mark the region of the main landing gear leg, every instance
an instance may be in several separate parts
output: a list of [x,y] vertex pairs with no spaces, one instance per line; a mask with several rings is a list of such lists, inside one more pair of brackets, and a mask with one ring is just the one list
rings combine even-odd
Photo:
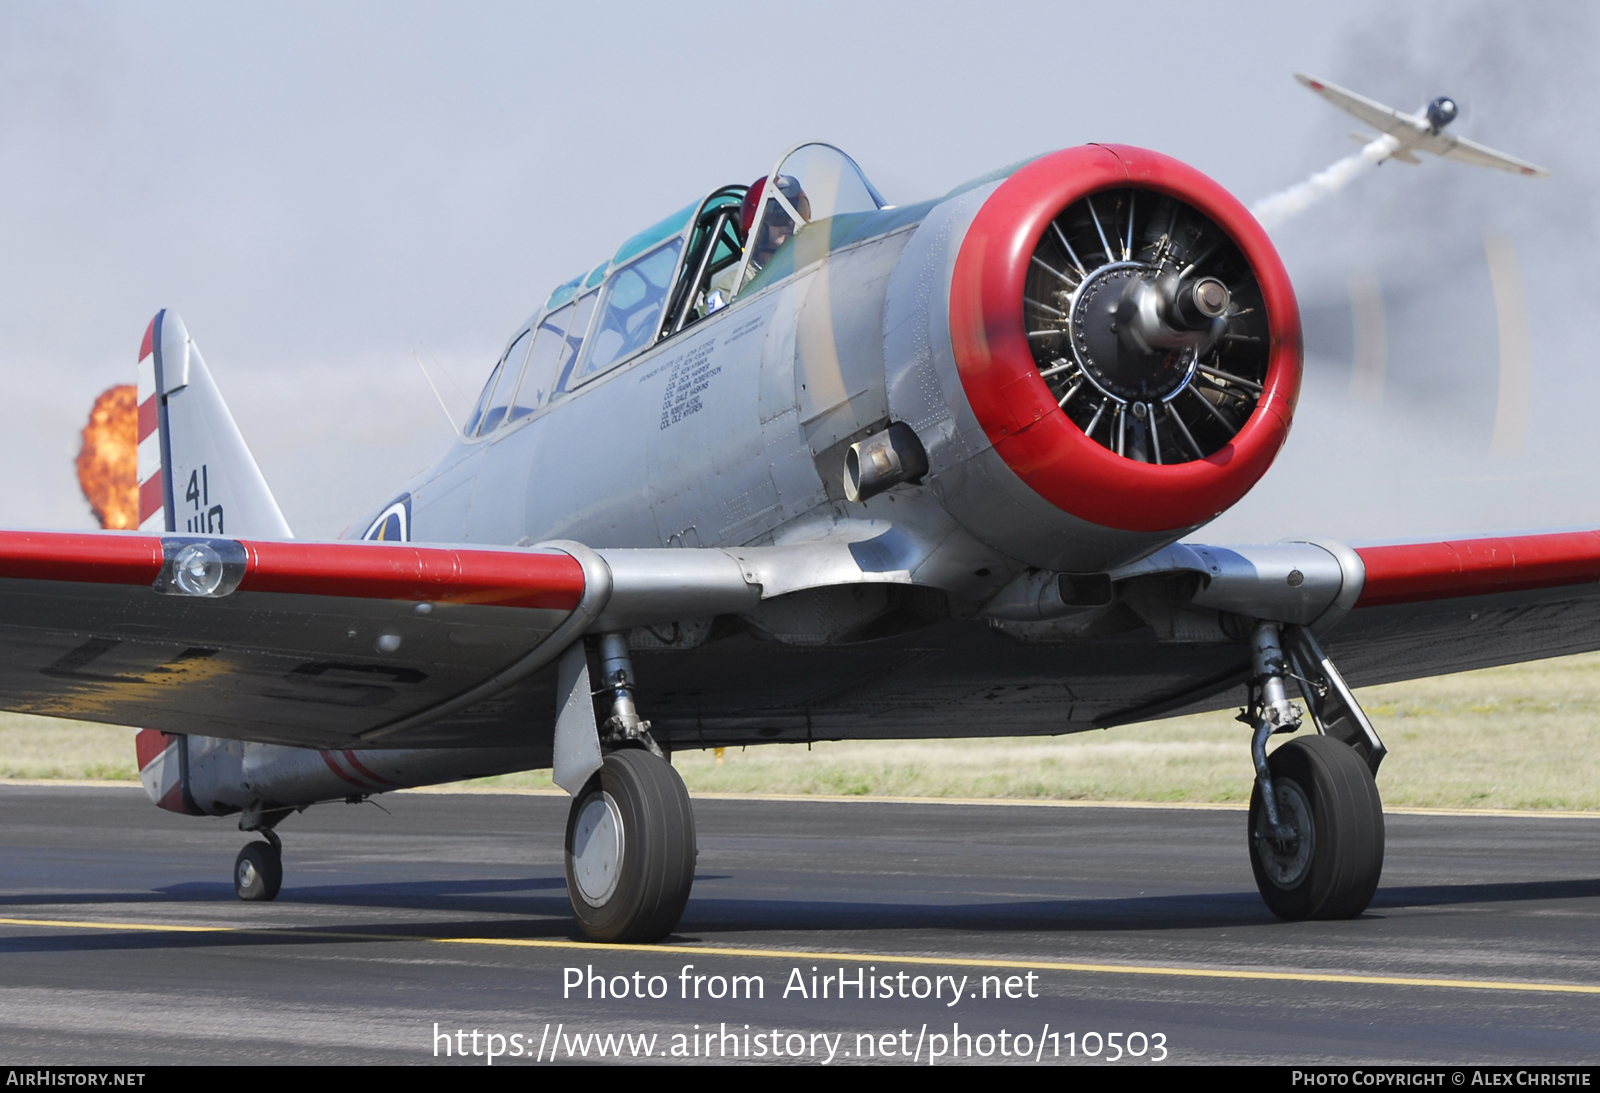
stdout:
[[594,940],[614,942],[654,942],[674,930],[688,901],[697,853],[694,817],[686,787],[649,734],[650,723],[639,719],[633,696],[634,678],[625,634],[609,633],[600,638],[602,693],[611,693],[611,714],[598,732],[600,741],[608,750],[597,769],[574,795],[566,832],[566,867],[570,902],[581,930]]
[[[1373,775],[1384,749],[1337,672],[1305,630],[1261,621],[1251,635],[1253,680],[1250,719],[1256,727],[1251,746],[1257,778],[1250,805],[1248,838],[1252,868],[1263,899],[1275,914],[1289,920],[1351,918],[1364,912],[1375,892],[1382,869],[1384,838],[1382,810]],[[1267,756],[1266,739],[1279,732],[1292,732],[1301,725],[1301,713],[1286,696],[1284,640],[1288,643],[1300,685],[1320,731],[1317,736],[1292,740]]]

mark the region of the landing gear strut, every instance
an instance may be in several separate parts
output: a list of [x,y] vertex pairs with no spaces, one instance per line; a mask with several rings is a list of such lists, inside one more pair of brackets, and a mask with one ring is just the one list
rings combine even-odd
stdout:
[[[1384,828],[1381,804],[1373,776],[1384,749],[1344,682],[1307,632],[1291,626],[1284,635],[1276,623],[1260,622],[1251,635],[1253,686],[1250,720],[1256,725],[1251,748],[1257,776],[1250,806],[1248,836],[1252,869],[1263,899],[1276,915],[1289,920],[1351,918],[1363,913],[1375,893],[1383,864]],[[1298,680],[1320,735],[1291,741],[1268,756],[1264,747],[1271,734],[1294,731],[1301,723],[1301,711],[1287,700],[1284,683],[1288,671],[1280,636],[1287,637]]]
[[686,906],[693,880],[697,849],[693,811],[685,786],[649,733],[649,722],[640,720],[634,703],[632,667],[625,635],[613,633],[601,637],[602,691],[612,694],[611,714],[598,733],[608,750],[599,769],[574,796],[567,825],[565,848],[569,897],[578,925],[589,938],[610,942],[654,942],[673,931]]

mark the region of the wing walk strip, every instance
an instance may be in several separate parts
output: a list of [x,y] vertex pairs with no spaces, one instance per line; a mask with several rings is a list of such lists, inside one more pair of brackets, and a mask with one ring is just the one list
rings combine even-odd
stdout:
[[1101,974],[1380,986],[1391,986],[1600,995],[1600,986],[1571,984],[1420,977],[1373,976],[1283,971],[1260,971],[1156,966],[921,956],[913,955],[703,946],[617,944],[544,939],[445,938],[314,930],[245,928],[226,926],[121,923],[67,920],[0,918],[0,926],[38,927],[149,932],[229,934],[359,941],[413,942],[519,948],[793,960],[813,960],[1009,970],[1056,971]]

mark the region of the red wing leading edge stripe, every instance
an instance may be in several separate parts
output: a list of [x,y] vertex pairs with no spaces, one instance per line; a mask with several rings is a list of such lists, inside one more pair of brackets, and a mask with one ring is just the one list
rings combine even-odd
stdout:
[[1357,608],[1600,582],[1600,530],[1357,548],[1366,569],[1366,581]]
[[[248,564],[239,590],[375,599],[408,600],[567,610],[576,609],[584,590],[583,568],[568,554],[438,548],[362,543],[243,542]],[[0,578],[119,585],[151,585],[162,571],[162,537],[113,533],[0,531]]]

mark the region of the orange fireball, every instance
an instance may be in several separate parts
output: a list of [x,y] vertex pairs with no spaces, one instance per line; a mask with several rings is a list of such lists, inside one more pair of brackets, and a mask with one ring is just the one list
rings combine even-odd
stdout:
[[82,431],[82,446],[75,463],[80,487],[103,528],[117,530],[137,529],[139,513],[137,473],[137,412],[136,389],[133,385],[118,385],[103,392],[96,400],[91,410],[88,423]]

